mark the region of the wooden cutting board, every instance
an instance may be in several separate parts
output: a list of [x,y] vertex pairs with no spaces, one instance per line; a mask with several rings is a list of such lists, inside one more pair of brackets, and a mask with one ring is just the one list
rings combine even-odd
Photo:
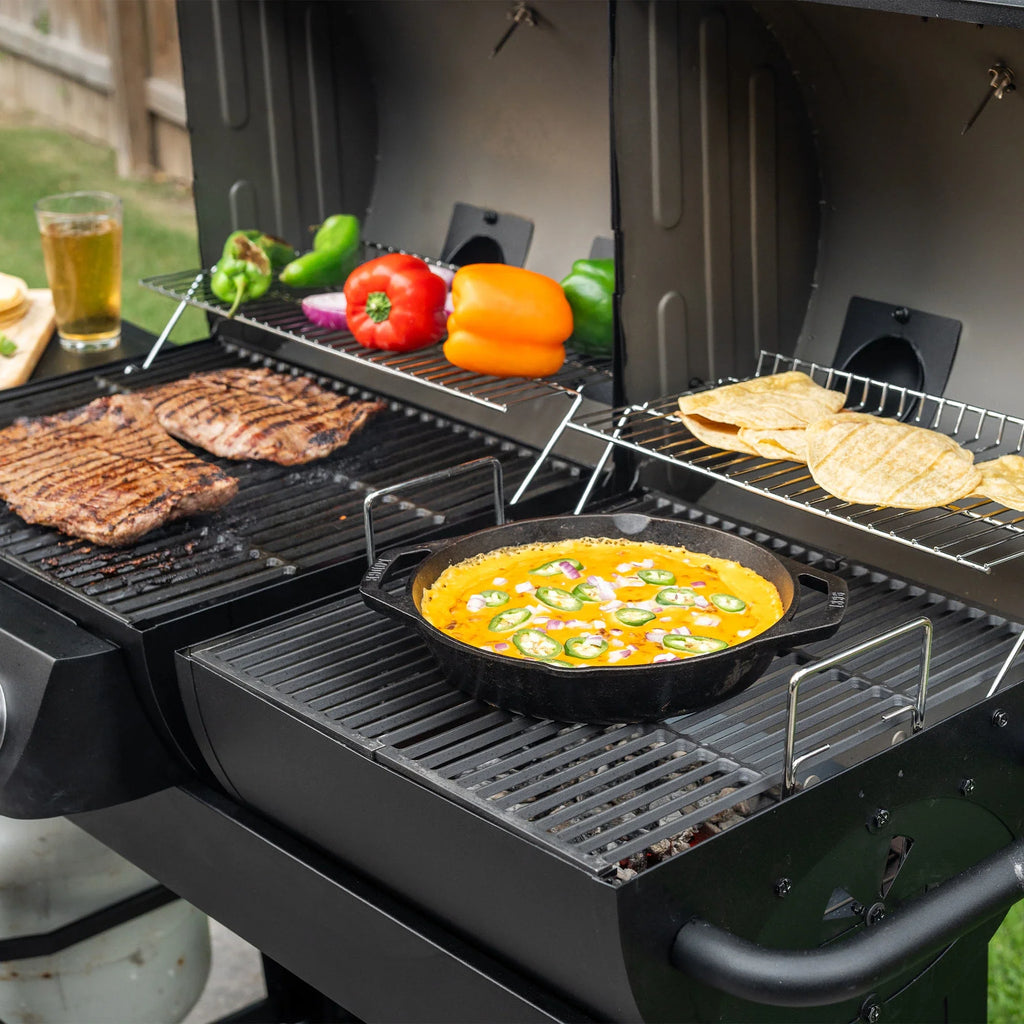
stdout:
[[29,289],[27,295],[30,306],[22,319],[12,325],[2,329],[2,333],[17,344],[17,352],[10,357],[0,356],[0,389],[16,386],[27,381],[51,338],[55,327],[54,307],[50,289]]

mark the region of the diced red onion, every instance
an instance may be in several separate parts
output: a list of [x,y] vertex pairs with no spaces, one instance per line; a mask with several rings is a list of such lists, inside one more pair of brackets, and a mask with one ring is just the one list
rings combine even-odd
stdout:
[[630,574],[635,564],[631,562],[625,562],[619,564],[615,570],[621,574]]
[[691,631],[688,627],[684,626],[679,626],[667,631],[672,634],[685,635],[691,635]]
[[705,581],[696,581],[689,584],[690,588],[700,588],[708,586]]
[[744,637],[749,636],[752,632],[751,628],[737,631],[737,636]]
[[520,594],[525,593],[532,593],[535,589],[534,585],[528,581],[519,583],[515,587],[515,592]]
[[498,642],[494,644],[494,651],[503,651],[507,650],[510,646],[510,644],[506,642]]
[[471,612],[476,612],[482,610],[486,605],[486,601],[482,594],[472,594],[467,601],[467,610]]
[[582,575],[571,562],[565,561],[561,561],[559,564],[563,571],[564,575],[571,579],[579,579]]
[[713,627],[718,625],[721,621],[720,616],[709,614],[693,615],[693,621],[695,625],[702,627]]
[[656,655],[652,658],[652,663],[663,663],[671,661],[680,660],[676,655],[668,652],[663,652]]
[[624,606],[624,602],[616,599],[615,599],[604,602],[606,603],[600,605],[600,609],[605,612],[612,612]]
[[615,591],[611,584],[599,576],[592,575],[587,577],[587,582],[594,586],[596,589],[597,596],[600,601],[609,601],[615,598]]
[[500,577],[496,577],[492,580],[492,584],[496,587],[500,587],[504,586],[508,582],[506,578],[498,576]]
[[608,661],[611,663],[624,659],[637,652],[637,648],[631,644],[618,650],[612,651],[608,654]]
[[710,606],[710,602],[707,599],[700,595],[695,595],[695,603],[697,607],[703,608],[707,608]]
[[656,628],[650,630],[645,633],[645,639],[652,642],[660,642],[666,633],[666,629]]
[[442,279],[445,283],[447,288],[450,289],[452,280],[456,271],[448,267],[440,266],[435,264],[427,263],[431,272]]
[[640,562],[636,564],[641,568],[649,569],[654,567],[654,562],[653,558],[645,558]]
[[547,623],[547,628],[550,630],[559,630],[565,628],[565,622],[561,619],[551,618]]
[[316,325],[332,330],[347,330],[348,326],[347,315],[347,302],[344,292],[340,291],[310,295],[304,298],[301,304],[302,309],[307,318]]

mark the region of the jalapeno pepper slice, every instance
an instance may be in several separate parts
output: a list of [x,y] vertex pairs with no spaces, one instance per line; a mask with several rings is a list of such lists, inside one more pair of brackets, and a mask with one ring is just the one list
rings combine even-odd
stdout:
[[598,603],[600,599],[597,588],[594,584],[583,582],[574,587],[571,593],[582,602]]
[[563,653],[563,646],[559,641],[538,629],[527,628],[518,630],[512,637],[513,642],[518,650],[527,657],[539,660],[548,660],[556,658]]
[[502,611],[493,616],[488,625],[488,629],[495,632],[505,632],[514,629],[530,618],[531,613],[528,608],[511,608]]
[[728,647],[727,642],[721,639],[690,635],[668,633],[662,639],[662,643],[667,649],[693,654],[700,654],[711,653]]
[[653,620],[656,617],[654,613],[642,608],[631,606],[626,606],[615,611],[615,617],[624,624],[630,626],[641,626]]
[[583,601],[564,589],[547,586],[540,586],[536,592],[536,596],[541,602],[554,609],[561,611],[577,611],[582,607]]
[[637,574],[644,582],[662,586],[669,586],[676,583],[676,577],[671,571],[659,569],[642,569],[638,570]]
[[696,592],[691,588],[668,587],[658,592],[655,596],[657,603],[667,606],[680,607],[689,607],[696,604]]
[[710,600],[721,610],[734,613],[743,611],[746,607],[746,602],[732,594],[722,593],[715,593],[710,595]]
[[507,592],[497,589],[487,589],[480,592],[487,607],[498,607],[505,604],[510,600],[510,596]]
[[546,563],[540,566],[530,570],[531,574],[546,576],[552,576],[564,572],[564,564],[568,564],[578,571],[583,569],[582,563],[575,559],[571,558],[561,558]]
[[571,657],[589,660],[596,658],[608,649],[608,642],[601,637],[593,636],[574,636],[566,640],[564,647],[565,653]]

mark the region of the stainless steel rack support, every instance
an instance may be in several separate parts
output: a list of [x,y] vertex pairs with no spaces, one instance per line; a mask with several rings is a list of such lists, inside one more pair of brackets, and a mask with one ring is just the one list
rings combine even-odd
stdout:
[[916,700],[889,711],[882,717],[887,719],[906,713],[912,714],[912,730],[916,732],[923,728],[930,667],[933,626],[931,620],[926,617],[919,617],[794,672],[789,683],[782,794],[784,799],[797,790],[796,768],[802,762],[830,748],[828,743],[795,759],[799,690],[804,680],[919,629],[923,631],[921,654],[921,670]]

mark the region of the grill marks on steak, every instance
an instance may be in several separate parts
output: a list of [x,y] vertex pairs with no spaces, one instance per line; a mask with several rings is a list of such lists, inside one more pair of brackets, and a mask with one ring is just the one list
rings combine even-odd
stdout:
[[234,460],[259,459],[292,466],[320,459],[348,443],[372,415],[384,408],[384,402],[357,401],[322,388],[307,377],[286,375],[263,368],[242,367],[203,372],[140,392],[151,406],[161,426],[172,435],[192,443],[216,455]]
[[190,453],[162,430],[144,401],[133,395],[116,395],[100,398],[79,409],[55,415],[21,420],[0,431],[0,497],[27,522],[45,525],[98,544],[115,546],[131,543],[163,524],[196,513],[219,509],[237,493],[238,481]]

